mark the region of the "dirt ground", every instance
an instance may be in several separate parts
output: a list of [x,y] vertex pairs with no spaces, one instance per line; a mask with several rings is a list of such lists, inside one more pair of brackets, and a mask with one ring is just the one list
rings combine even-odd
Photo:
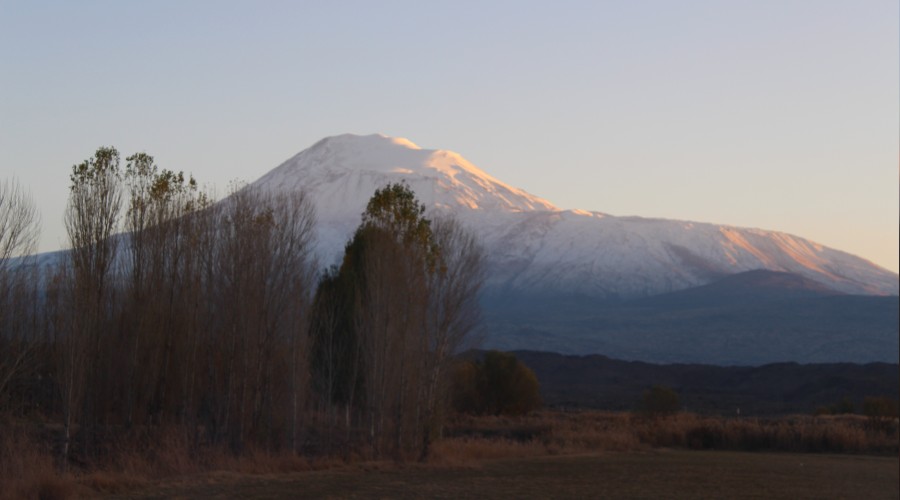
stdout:
[[644,453],[619,453],[496,460],[461,467],[433,466],[397,466],[382,464],[357,465],[341,469],[268,476],[253,476],[217,473],[166,481],[118,498],[400,498],[653,498],[783,498],[788,499],[817,498],[900,498],[900,461],[897,457],[658,450]]

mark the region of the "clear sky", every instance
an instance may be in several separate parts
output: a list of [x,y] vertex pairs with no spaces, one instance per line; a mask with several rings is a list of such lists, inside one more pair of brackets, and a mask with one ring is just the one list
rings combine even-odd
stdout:
[[32,191],[43,216],[42,250],[55,250],[66,244],[62,221],[70,168],[104,145],[115,145],[124,156],[146,150],[165,168],[188,171],[223,192],[231,179],[252,181],[321,138],[345,132],[404,136],[423,147],[454,150],[496,177],[566,208],[720,223],[789,232],[861,256],[896,272],[898,268],[900,121],[900,10],[897,0],[732,0],[444,1],[72,1],[0,0],[0,178],[16,177]]

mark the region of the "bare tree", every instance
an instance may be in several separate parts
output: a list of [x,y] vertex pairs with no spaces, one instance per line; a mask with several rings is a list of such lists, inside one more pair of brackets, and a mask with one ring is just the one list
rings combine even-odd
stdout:
[[423,387],[422,401],[424,414],[422,425],[420,460],[427,458],[433,436],[440,430],[441,405],[445,402],[450,379],[450,366],[453,355],[464,349],[473,347],[478,340],[474,335],[480,322],[479,292],[484,280],[485,273],[483,249],[472,232],[463,227],[456,219],[448,217],[437,217],[433,224],[434,242],[440,250],[440,257],[435,271],[429,275],[429,298],[426,334],[423,339],[422,372],[426,381]]
[[[79,288],[83,288],[85,293],[84,299],[98,307],[102,302],[102,295],[106,291],[119,240],[111,237],[117,232],[122,199],[119,165],[119,154],[115,148],[100,147],[94,157],[72,168],[70,192],[64,220],[71,248],[70,253],[75,280]],[[98,314],[98,310],[91,310],[94,315]]]
[[125,227],[128,235],[126,251],[128,255],[125,272],[128,276],[126,287],[125,309],[122,314],[123,324],[121,330],[125,336],[122,340],[122,350],[128,360],[125,368],[124,407],[126,424],[130,426],[134,423],[136,407],[143,406],[139,401],[142,396],[139,392],[139,380],[146,379],[146,370],[139,370],[139,357],[146,352],[144,344],[153,315],[148,303],[151,296],[148,283],[150,242],[150,232],[153,222],[152,210],[153,206],[152,193],[154,180],[158,170],[151,156],[144,154],[137,154],[128,158],[125,173],[125,183],[128,190],[127,208]]
[[424,282],[425,269],[422,253],[403,246],[396,240],[394,235],[375,227],[368,227],[361,232],[363,244],[361,251],[362,272],[355,326],[359,336],[363,354],[362,359],[369,437],[376,455],[386,451],[399,458],[410,442],[409,435],[414,424],[411,420],[415,403],[416,386],[421,380],[415,372],[417,357],[416,340],[423,330],[427,297]]
[[218,221],[218,211],[214,209],[214,195],[199,191],[193,198],[187,214],[180,220],[182,236],[184,240],[183,265],[180,282],[180,304],[183,317],[184,338],[182,358],[179,363],[188,368],[181,378],[182,411],[183,423],[195,440],[203,437],[197,434],[204,416],[203,404],[204,396],[211,388],[205,383],[209,380],[206,362],[212,349],[210,333],[214,324],[214,307],[211,302],[214,296],[209,287],[215,282],[210,277],[213,273],[212,259],[215,254],[215,243]]
[[82,405],[86,389],[87,365],[88,358],[87,337],[85,333],[76,329],[72,321],[76,308],[74,282],[69,261],[62,261],[52,274],[48,276],[46,287],[48,291],[47,310],[50,329],[50,337],[53,343],[56,378],[59,387],[61,408],[63,420],[63,442],[60,461],[63,471],[67,470],[74,429],[78,421],[78,413]]
[[[272,307],[271,327],[276,333],[277,348],[287,347],[288,357],[290,416],[289,420],[291,449],[296,451],[298,446],[298,431],[301,399],[305,396],[310,377],[308,332],[314,274],[316,263],[312,252],[316,215],[312,204],[303,192],[279,193],[273,201],[276,226],[274,233],[274,259],[269,288],[273,290],[273,296],[268,299]],[[274,365],[269,363],[267,378],[275,378],[279,375],[272,372]]]
[[[67,458],[71,426],[79,399],[83,399],[82,410],[82,423],[90,426],[95,423],[97,406],[102,392],[99,388],[108,384],[108,378],[103,377],[105,359],[101,354],[102,342],[109,333],[112,268],[116,255],[118,239],[113,237],[117,229],[122,197],[120,184],[119,155],[115,148],[100,147],[93,157],[72,168],[70,192],[64,220],[71,248],[67,254],[71,299],[67,304],[69,330],[62,352],[66,375],[61,382],[72,386],[62,390],[70,396],[64,399],[65,431],[64,462]],[[84,385],[92,388],[89,397],[85,397]],[[88,368],[83,367],[89,358],[91,362]]]
[[217,354],[209,367],[219,391],[213,404],[217,428],[227,434],[234,449],[240,451],[246,438],[252,436],[265,440],[274,438],[276,421],[283,422],[289,427],[291,441],[295,441],[301,393],[308,377],[306,333],[313,265],[311,252],[314,218],[312,206],[302,194],[274,194],[261,192],[252,187],[237,188],[221,207],[221,223],[218,229],[213,290],[220,320],[214,331]]
[[0,185],[0,266],[1,272],[6,272],[10,267],[9,259],[18,256],[31,254],[35,250],[40,231],[40,218],[30,194],[16,181],[5,180]]
[[122,344],[130,354],[128,369],[130,383],[127,389],[127,422],[131,422],[135,408],[147,408],[150,412],[144,416],[154,423],[186,416],[190,387],[190,354],[196,347],[196,338],[189,304],[197,302],[196,260],[192,254],[196,251],[196,211],[207,204],[193,177],[156,167],[151,156],[140,154],[128,158],[126,178],[130,193],[127,226],[130,230],[128,252],[128,312],[123,315],[123,322],[128,322]]
[[0,182],[0,410],[4,409],[9,384],[18,376],[30,368],[36,344],[34,321],[36,313],[36,281],[37,271],[30,255],[35,251],[40,229],[40,219],[30,195],[14,180]]

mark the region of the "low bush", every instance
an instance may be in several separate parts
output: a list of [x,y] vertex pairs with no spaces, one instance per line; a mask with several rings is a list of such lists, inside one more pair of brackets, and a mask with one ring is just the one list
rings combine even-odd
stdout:
[[653,417],[663,417],[676,414],[680,409],[680,403],[678,395],[674,390],[666,386],[656,385],[645,391],[639,404],[639,410],[646,415]]
[[514,354],[495,351],[490,351],[484,354],[484,359],[479,361],[460,361],[456,367],[451,386],[452,405],[457,412],[484,415],[523,415],[539,408],[541,404],[539,383],[533,371],[516,358]]
[[34,439],[24,429],[8,424],[3,424],[0,428],[0,486],[0,499],[38,498],[52,500],[71,498],[76,492],[77,484],[72,476],[56,474],[52,452]]

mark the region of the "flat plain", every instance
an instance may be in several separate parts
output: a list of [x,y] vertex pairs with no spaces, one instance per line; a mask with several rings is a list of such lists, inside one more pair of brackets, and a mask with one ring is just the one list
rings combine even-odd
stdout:
[[900,498],[900,458],[879,456],[667,450],[655,450],[648,452],[625,452],[492,460],[464,466],[398,466],[375,463],[354,465],[339,469],[275,475],[245,475],[230,473],[213,473],[162,481],[116,498],[401,498],[758,498],[783,499],[824,498]]

